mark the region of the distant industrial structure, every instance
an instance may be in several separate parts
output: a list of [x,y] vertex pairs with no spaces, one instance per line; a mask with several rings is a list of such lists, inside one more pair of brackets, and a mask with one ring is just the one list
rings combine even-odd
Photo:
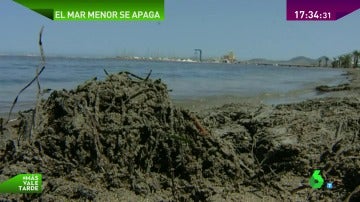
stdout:
[[200,49],[194,49],[196,54],[198,51],[199,53],[199,61],[202,62],[202,50]]
[[[220,58],[213,60],[211,61],[214,62],[231,63],[231,64],[236,62],[236,57],[233,51],[232,51],[228,52],[228,53],[224,55]],[[203,49],[194,49],[195,53],[195,54],[199,54],[198,61],[201,62],[203,61],[202,50]],[[208,59],[206,61],[208,62],[212,60]]]

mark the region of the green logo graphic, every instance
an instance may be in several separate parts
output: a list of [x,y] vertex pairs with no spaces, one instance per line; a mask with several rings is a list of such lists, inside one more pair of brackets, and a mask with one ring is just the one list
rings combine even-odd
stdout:
[[321,188],[324,182],[324,180],[320,174],[320,170],[315,170],[312,175],[309,181],[310,185],[313,189],[317,189]]
[[164,0],[13,0],[16,2],[52,20],[61,21],[159,21],[164,20]]
[[0,193],[41,193],[42,191],[42,175],[40,174],[20,174],[0,184]]

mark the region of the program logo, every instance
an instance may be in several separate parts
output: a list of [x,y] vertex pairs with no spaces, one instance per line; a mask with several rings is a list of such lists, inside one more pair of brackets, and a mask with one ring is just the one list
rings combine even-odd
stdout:
[[40,174],[20,174],[0,184],[0,193],[41,193],[42,191],[42,175]]

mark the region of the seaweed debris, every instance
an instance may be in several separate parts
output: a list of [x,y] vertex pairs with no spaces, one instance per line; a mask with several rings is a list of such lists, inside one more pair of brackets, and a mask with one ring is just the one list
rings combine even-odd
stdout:
[[[20,115],[19,131],[20,138],[17,147],[14,141],[9,141],[3,156],[0,156],[2,174],[9,177],[18,174],[19,170],[30,173],[38,172],[46,176],[43,197],[55,194],[88,199],[94,198],[96,193],[89,194],[80,193],[53,193],[56,180],[51,180],[60,177],[72,181],[79,178],[88,179],[82,182],[88,193],[94,183],[107,190],[126,187],[137,194],[145,195],[163,190],[170,189],[172,193],[169,197],[175,200],[190,198],[194,200],[205,200],[214,193],[210,185],[201,180],[212,181],[219,185],[226,184],[232,185],[246,173],[242,170],[234,148],[229,144],[223,144],[221,139],[212,135],[202,126],[201,121],[188,111],[174,107],[168,96],[167,86],[159,80],[144,79],[128,72],[108,75],[104,81],[99,81],[95,78],[80,85],[74,90],[63,90],[53,91],[47,100],[42,100],[37,106],[38,119],[35,126],[34,134],[29,138],[29,134],[25,128],[32,124],[32,116]],[[11,169],[15,164],[18,169]],[[73,192],[78,189],[72,188]]]

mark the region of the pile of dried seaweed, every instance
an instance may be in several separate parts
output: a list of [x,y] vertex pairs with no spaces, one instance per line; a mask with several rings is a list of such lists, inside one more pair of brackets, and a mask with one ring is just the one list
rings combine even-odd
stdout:
[[[252,175],[244,180],[244,185],[256,187],[259,191],[259,195],[272,197],[278,200],[291,201],[319,201],[323,200],[356,201],[360,200],[360,100],[356,98],[323,98],[325,99],[311,100],[294,104],[279,105],[275,107],[271,107],[263,105],[257,106],[238,104],[226,105],[205,115],[203,122],[208,128],[215,128],[213,132],[224,139],[232,142],[239,157],[251,171]],[[319,169],[325,182],[332,182],[334,187],[330,190],[326,188],[326,184],[319,190],[315,190],[310,187],[309,182],[311,175],[315,169]]]
[[[108,75],[105,81],[90,80],[70,91],[65,90],[55,91],[48,98],[37,105],[36,114],[31,116],[20,116],[19,135],[24,137],[17,146],[15,140],[9,141],[4,154],[0,157],[2,174],[6,176],[16,175],[19,171],[31,173],[38,172],[44,174],[45,182],[43,197],[48,194],[65,196],[65,198],[81,198],[94,199],[101,189],[125,188],[144,196],[148,194],[168,190],[172,199],[189,198],[196,200],[203,200],[215,193],[210,186],[203,181],[210,181],[218,185],[235,183],[244,173],[241,168],[233,147],[229,144],[223,144],[219,138],[213,136],[203,127],[198,119],[188,111],[178,109],[173,106],[169,98],[167,87],[159,80],[144,79],[127,72],[123,72],[118,74]],[[55,183],[59,176],[71,181],[83,184],[80,192],[73,188],[65,193],[56,193],[60,188]],[[93,190],[94,184],[101,188]],[[10,170],[13,165],[19,169]]]

